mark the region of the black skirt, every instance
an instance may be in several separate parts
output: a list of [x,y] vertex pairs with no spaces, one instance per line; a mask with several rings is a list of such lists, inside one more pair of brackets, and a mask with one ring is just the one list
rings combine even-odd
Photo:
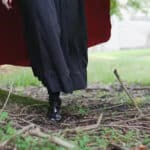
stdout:
[[75,90],[83,89],[87,87],[87,66],[88,62],[87,43],[87,35],[85,14],[84,5],[84,0],[18,0],[20,8],[24,23],[25,35],[25,39],[27,43],[27,48],[29,53],[29,57],[31,62],[31,66],[34,74],[47,88],[49,90],[53,92],[58,92],[62,91],[66,93],[71,93]]

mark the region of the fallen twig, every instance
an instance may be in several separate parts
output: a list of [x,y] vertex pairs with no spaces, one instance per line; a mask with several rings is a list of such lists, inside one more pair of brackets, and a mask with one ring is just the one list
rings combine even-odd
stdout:
[[[136,117],[138,118],[134,118],[126,120],[121,121],[116,124],[123,124],[129,122],[136,121],[141,119],[145,119],[146,118],[147,120],[147,116],[149,116],[150,114],[145,114],[147,115]],[[148,120],[149,119],[150,119],[149,117]]]
[[19,130],[16,134],[12,135],[9,139],[5,141],[1,144],[0,145],[0,149],[4,149],[6,145],[18,136],[19,136],[26,132],[35,127],[33,124],[31,124],[27,126],[22,129]]
[[147,86],[143,87],[138,87],[130,88],[134,91],[143,90],[149,90],[150,92],[150,86]]
[[116,144],[111,143],[110,145],[109,143],[107,150],[129,150]]
[[88,91],[99,90],[109,92],[112,90],[108,87],[100,87],[92,88],[94,87],[89,87],[85,89],[85,91],[90,92]]
[[66,131],[73,132],[82,131],[86,131],[95,129],[99,127],[101,123],[103,115],[104,114],[100,114],[100,115],[96,124],[92,125],[85,126],[81,127],[77,127],[73,129],[66,129]]
[[33,136],[36,136],[42,138],[48,138],[49,141],[56,144],[60,146],[62,146],[68,149],[72,149],[76,147],[74,144],[70,143],[55,136],[49,135],[42,132],[41,132],[40,128],[36,128],[36,129],[30,131],[29,134]]
[[145,129],[149,131],[150,131],[150,128],[149,127],[139,126],[133,125],[135,126],[127,125],[119,125],[115,124],[112,124],[108,125],[100,125],[103,127],[111,127],[122,128],[135,129],[140,129],[138,128],[143,129]]
[[12,92],[13,86],[13,82],[10,87],[10,89],[7,97],[1,110],[0,109],[0,114],[3,112],[7,104],[9,99]]
[[124,85],[118,73],[117,68],[116,70],[115,68],[114,73],[117,79],[120,83],[125,92],[134,105],[142,117],[143,114],[141,110],[138,106],[134,99],[131,95],[128,90]]

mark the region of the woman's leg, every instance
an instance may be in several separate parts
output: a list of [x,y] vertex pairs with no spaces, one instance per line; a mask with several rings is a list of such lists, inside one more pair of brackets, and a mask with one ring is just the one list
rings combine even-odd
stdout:
[[84,62],[86,61],[84,55],[85,47],[85,29],[84,31],[85,24],[81,22],[83,21],[82,13],[83,9],[83,5],[81,0],[27,0],[18,0],[21,10],[24,22],[25,28],[25,38],[27,42],[30,58],[31,63],[34,74],[47,88],[50,96],[51,110],[51,114],[49,118],[55,118],[55,121],[58,113],[54,113],[56,109],[51,108],[60,108],[61,100],[60,99],[57,92],[64,91],[62,92],[71,93],[75,90],[83,88],[86,86],[86,80]]
[[[61,75],[63,76],[64,74],[68,73],[68,70],[65,63],[60,43],[60,27],[57,16],[57,12],[56,12],[54,0],[18,0],[18,1],[23,18],[24,22],[25,32],[25,37],[27,44],[30,59],[34,75],[38,76],[39,80],[41,80],[44,85],[47,89],[48,90],[50,107],[49,110],[49,119],[58,121],[61,119],[60,110],[61,104],[60,93],[59,86],[58,88],[56,84],[57,82],[57,77],[56,79],[57,74],[57,70],[59,70]],[[63,67],[61,66],[60,68],[60,64],[62,65],[63,63]]]
[[60,92],[56,92],[48,91],[49,95],[49,104],[50,108],[49,106],[48,118],[53,121],[60,121],[62,117],[61,116],[60,112],[61,108],[61,103]]

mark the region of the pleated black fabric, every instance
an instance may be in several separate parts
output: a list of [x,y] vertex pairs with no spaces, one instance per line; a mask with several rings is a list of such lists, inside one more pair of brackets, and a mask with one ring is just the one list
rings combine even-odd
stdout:
[[66,93],[71,93],[75,90],[83,89],[87,87],[87,66],[88,62],[87,45],[87,36],[85,15],[84,8],[84,0],[18,0],[18,1],[23,18],[24,22],[25,33],[25,37],[26,41],[32,68],[34,74],[50,91],[54,92],[58,92],[62,91]]

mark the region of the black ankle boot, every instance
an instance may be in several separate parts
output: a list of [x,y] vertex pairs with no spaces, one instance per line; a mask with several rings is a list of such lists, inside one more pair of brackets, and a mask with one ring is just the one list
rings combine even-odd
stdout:
[[50,96],[49,99],[49,104],[50,104],[48,116],[51,121],[60,121],[62,117],[61,116],[60,109],[61,111],[61,100],[59,96],[60,95],[55,95],[57,96]]

